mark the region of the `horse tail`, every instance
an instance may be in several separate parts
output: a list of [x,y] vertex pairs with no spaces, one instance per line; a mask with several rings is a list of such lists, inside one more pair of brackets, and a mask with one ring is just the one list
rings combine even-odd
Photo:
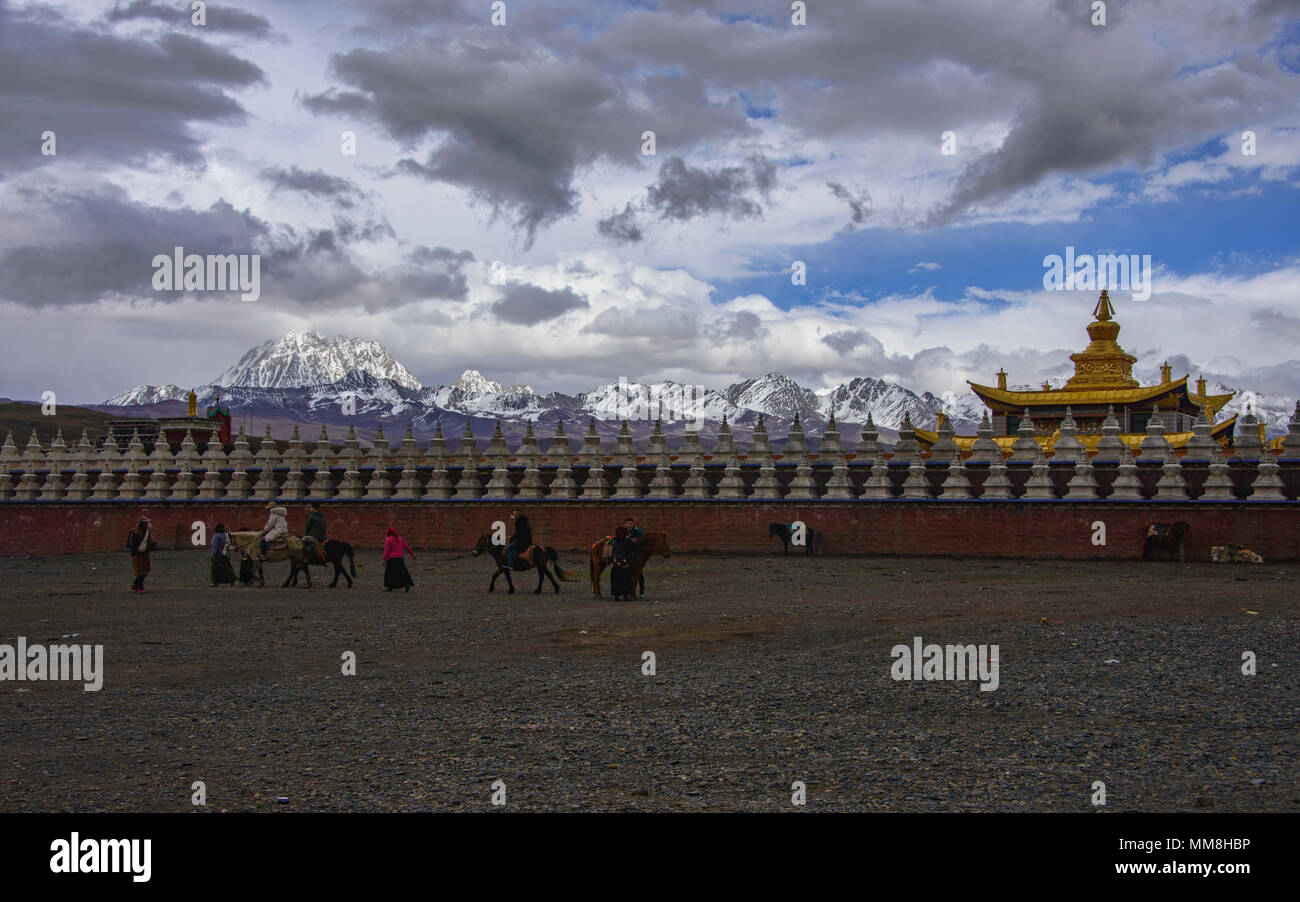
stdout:
[[561,581],[572,581],[572,573],[561,567],[558,562],[558,552],[553,546],[546,546],[545,551],[548,558],[554,570]]

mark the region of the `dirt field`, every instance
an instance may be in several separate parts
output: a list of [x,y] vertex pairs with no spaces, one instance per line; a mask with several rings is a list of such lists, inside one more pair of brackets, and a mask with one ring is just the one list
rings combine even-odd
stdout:
[[[315,589],[212,589],[203,552],[160,552],[144,596],[130,593],[129,558],[123,554],[0,559],[0,642],[103,644],[106,676],[98,693],[67,683],[0,682],[0,811],[191,811],[191,783],[206,783],[207,810],[490,810],[491,783],[505,781],[508,810],[791,810],[792,782],[805,782],[808,810],[1092,811],[1093,782],[1105,781],[1107,810],[1300,811],[1300,599],[1295,566],[677,555],[648,569],[648,598],[634,604],[592,600],[576,554],[561,557],[580,580],[534,596],[535,576],[517,573],[518,594],[485,593],[490,564],[463,554],[420,554],[413,564],[415,591],[383,594],[377,553],[366,553],[357,588]],[[999,688],[983,693],[977,683],[892,680],[890,649],[920,635],[926,643],[998,644]],[[358,675],[341,675],[343,652],[356,652]],[[1257,676],[1240,672],[1245,650],[1258,656]],[[656,675],[642,675],[644,651],[656,654]],[[288,565],[268,568],[278,581]]]

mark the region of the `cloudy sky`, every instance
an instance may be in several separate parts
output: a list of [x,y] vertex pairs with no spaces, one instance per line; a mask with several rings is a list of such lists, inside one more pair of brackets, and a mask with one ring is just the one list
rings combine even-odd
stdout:
[[[918,390],[954,391],[1006,367],[1013,383],[1038,383],[1081,346],[1096,292],[1044,290],[1044,256],[1076,252],[1150,255],[1155,273],[1148,301],[1115,291],[1125,344],[1151,376],[1160,362],[1257,391],[1300,395],[1300,130],[1300,4],[1291,0],[1114,0],[1099,25],[1092,0],[806,0],[806,24],[794,24],[788,1],[505,2],[503,26],[487,0],[279,0],[206,4],[206,24],[194,25],[189,1],[0,3],[0,396],[98,402],[136,383],[206,384],[251,347],[297,328],[379,340],[425,384],[447,382],[468,366],[499,380],[574,392],[608,381],[665,378],[715,385],[778,370],[816,387],[861,375],[889,377]],[[152,259],[180,244],[188,254],[260,254],[261,298],[251,303],[225,292],[155,291]]]

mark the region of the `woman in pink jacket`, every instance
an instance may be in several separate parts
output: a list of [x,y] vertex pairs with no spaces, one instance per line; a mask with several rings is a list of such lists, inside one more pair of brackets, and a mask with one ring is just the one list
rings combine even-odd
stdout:
[[385,586],[384,591],[391,591],[396,588],[403,588],[408,592],[414,585],[404,561],[404,553],[414,556],[411,548],[393,527],[388,527],[382,556],[385,566],[384,582]]

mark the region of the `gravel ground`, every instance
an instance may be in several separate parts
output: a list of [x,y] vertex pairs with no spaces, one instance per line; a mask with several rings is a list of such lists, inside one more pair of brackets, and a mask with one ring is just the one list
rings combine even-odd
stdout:
[[[421,553],[413,560],[414,591],[383,594],[377,553],[366,553],[356,589],[304,588],[209,589],[202,552],[160,552],[144,596],[132,594],[126,554],[0,559],[0,642],[103,644],[105,685],[97,694],[68,683],[0,682],[0,811],[191,811],[191,783],[206,782],[208,810],[489,811],[492,782],[505,781],[508,810],[791,810],[791,782],[805,782],[808,811],[1089,811],[1094,780],[1106,782],[1107,810],[1300,811],[1300,722],[1298,566],[678,555],[651,564],[647,599],[632,604],[593,600],[575,551],[560,556],[581,580],[534,596],[532,574],[517,575],[518,594],[486,593],[490,565],[465,554]],[[893,681],[889,649],[918,635],[928,642],[998,644],[1000,688],[983,693],[976,682]],[[340,674],[344,651],[356,653],[357,675]],[[1246,650],[1258,656],[1258,675],[1240,673]],[[657,674],[642,675],[642,653],[655,652]],[[267,568],[279,580],[287,564]]]

